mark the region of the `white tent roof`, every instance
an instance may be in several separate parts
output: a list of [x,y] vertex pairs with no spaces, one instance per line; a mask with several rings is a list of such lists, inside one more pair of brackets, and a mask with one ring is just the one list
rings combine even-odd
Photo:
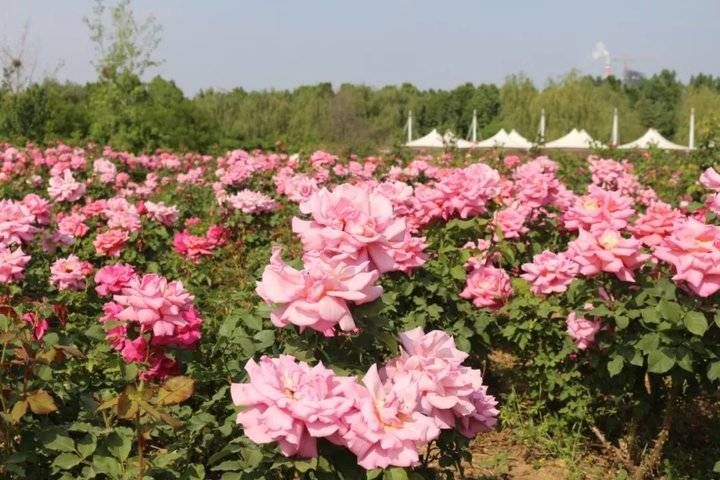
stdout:
[[414,148],[443,148],[445,144],[443,137],[435,128],[431,132],[424,136],[406,143],[404,146]]
[[578,131],[577,129],[573,128],[570,132],[563,136],[544,145],[544,148],[553,149],[577,149],[582,150],[589,149],[594,146],[600,146],[600,143],[596,141],[583,129]]
[[482,141],[478,142],[475,146],[479,148],[489,148],[500,147],[504,146],[509,142],[509,138],[507,133],[503,128],[494,135]]
[[632,142],[619,146],[618,149],[646,149],[652,146],[665,150],[689,150],[686,146],[676,144],[663,137],[657,130],[650,128],[644,135]]
[[529,149],[533,146],[527,139],[520,135],[517,131],[513,129],[508,135],[509,142],[505,146],[506,148],[521,149]]

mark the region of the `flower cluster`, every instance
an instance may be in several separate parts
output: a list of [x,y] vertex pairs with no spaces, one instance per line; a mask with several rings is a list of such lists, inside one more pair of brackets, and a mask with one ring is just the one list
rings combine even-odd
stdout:
[[367,469],[395,466],[409,467],[418,463],[418,450],[439,436],[441,429],[457,428],[465,435],[470,437],[493,428],[498,414],[495,399],[488,394],[479,371],[461,365],[468,355],[456,349],[453,339],[443,332],[435,331],[424,334],[420,328],[401,334],[403,349],[400,357],[390,360],[385,367],[371,366],[360,383],[353,377],[338,376],[320,363],[314,367],[287,355],[276,358],[262,357],[259,363],[251,360],[247,363],[248,383],[232,384],[231,391],[233,402],[244,409],[235,417],[249,438],[258,444],[276,442],[284,455],[310,457],[317,456],[317,438],[323,438],[347,448],[357,456],[358,464]]
[[178,281],[169,281],[164,277],[154,274],[138,275],[131,266],[119,264],[104,267],[96,273],[96,289],[100,295],[113,294],[112,301],[105,304],[103,308],[105,314],[101,321],[112,322],[106,336],[115,350],[119,351],[126,362],[138,362],[147,364],[147,368],[141,375],[143,379],[163,378],[175,372],[178,367],[176,360],[165,355],[165,347],[193,348],[201,336],[200,328],[202,320],[193,304],[194,297],[182,287],[182,283]]

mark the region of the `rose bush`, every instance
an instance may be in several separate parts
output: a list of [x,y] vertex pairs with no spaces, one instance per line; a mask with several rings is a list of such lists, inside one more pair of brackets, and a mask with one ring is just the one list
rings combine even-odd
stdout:
[[[639,479],[657,467],[683,409],[697,398],[713,400],[720,378],[720,320],[716,313],[720,284],[720,227],[715,211],[719,175],[687,161],[677,175],[667,175],[667,157],[630,162],[597,157],[555,163],[551,158],[487,157],[341,158],[321,150],[308,156],[236,151],[217,156],[164,152],[142,155],[96,147],[2,147],[0,189],[0,476],[11,478],[223,478],[428,478],[464,476],[471,439],[496,427],[506,399],[520,395],[529,410],[599,438],[615,460]],[[499,351],[512,360],[510,368],[493,360]]]

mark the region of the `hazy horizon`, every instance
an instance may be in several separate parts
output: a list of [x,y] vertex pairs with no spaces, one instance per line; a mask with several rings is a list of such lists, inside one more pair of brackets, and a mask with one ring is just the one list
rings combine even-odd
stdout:
[[[208,88],[257,90],[284,89],[323,82],[364,84],[374,87],[411,83],[422,89],[449,89],[464,83],[502,83],[508,75],[523,73],[540,86],[571,71],[597,76],[602,73],[603,61],[591,58],[595,43],[601,40],[618,60],[613,66],[616,75],[622,74],[622,57],[630,57],[629,67],[650,76],[664,68],[675,70],[684,82],[697,73],[720,75],[720,58],[714,52],[720,40],[720,1],[698,0],[689,8],[667,0],[642,0],[629,5],[617,0],[607,0],[598,7],[589,2],[554,1],[550,6],[528,1],[521,7],[488,2],[456,1],[451,7],[433,2],[402,0],[388,4],[375,0],[354,4],[315,0],[303,2],[250,0],[242,3],[223,0],[211,2],[134,0],[132,4],[139,18],[152,13],[163,27],[163,40],[155,55],[166,61],[145,76],[159,75],[175,81],[189,96]],[[61,2],[0,0],[0,40],[12,44],[28,21],[32,50],[37,54],[38,72],[51,71],[58,62],[64,63],[56,78],[84,83],[97,78],[90,61],[96,56],[82,17],[91,13],[92,0],[65,0]]]

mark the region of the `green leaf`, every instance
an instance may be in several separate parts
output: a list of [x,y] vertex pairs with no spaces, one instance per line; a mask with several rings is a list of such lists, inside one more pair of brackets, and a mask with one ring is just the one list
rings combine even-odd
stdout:
[[272,330],[263,330],[254,335],[254,339],[259,342],[258,347],[260,349],[264,349],[269,347],[275,343],[275,332]]
[[243,470],[244,466],[243,462],[236,460],[228,460],[230,461],[225,461],[211,468],[212,471],[239,471]]
[[128,427],[118,427],[115,431],[111,432],[106,441],[105,444],[109,452],[116,458],[122,461],[128,458],[131,450],[133,437],[133,433]]
[[619,315],[615,317],[615,323],[618,331],[621,330],[626,329],[629,324],[629,318],[623,315]]
[[180,478],[180,480],[205,480],[205,470],[203,465],[199,464],[192,464],[188,466],[188,467]]
[[225,472],[220,478],[220,480],[240,480],[244,477],[242,473],[234,472]]
[[242,448],[241,453],[243,458],[246,471],[251,471],[261,464],[263,458],[263,454],[261,450],[256,447],[252,446],[247,448]]
[[68,436],[60,434],[58,430],[51,429],[46,431],[41,434],[41,441],[44,447],[50,450],[62,452],[75,452],[75,445],[73,440]]
[[720,311],[717,311],[714,316],[714,321],[717,326],[720,327]]
[[383,473],[382,469],[374,469],[366,472],[366,480],[374,480],[382,476],[382,472]]
[[701,312],[690,311],[692,312],[688,312],[684,319],[685,326],[689,331],[695,335],[702,336],[706,332],[708,328],[708,323],[705,315]]
[[713,468],[713,473],[720,473],[720,461],[716,462]]
[[665,373],[671,369],[675,364],[675,360],[669,356],[662,350],[656,350],[651,352],[648,356],[648,371],[652,373],[656,373],[660,374]]
[[660,339],[658,333],[647,333],[634,345],[639,349],[646,353],[654,351],[659,347]]
[[55,467],[63,470],[67,470],[79,464],[82,460],[76,454],[70,453],[62,453],[54,459],[52,465]]
[[408,480],[408,476],[406,470],[402,468],[392,468],[385,471],[383,478],[385,480]]
[[612,378],[621,372],[624,366],[624,358],[619,355],[614,355],[612,359],[608,362],[607,367],[609,373]]
[[708,371],[708,378],[712,381],[716,380],[720,378],[720,361],[716,361],[711,364]]
[[450,273],[451,275],[454,279],[464,281],[466,278],[466,273],[464,267],[461,265],[456,265],[450,269]]
[[88,433],[77,441],[77,451],[81,454],[82,458],[86,458],[92,454],[95,450],[97,446],[97,439],[92,433]]
[[120,463],[115,459],[111,457],[96,455],[94,455],[92,462],[94,469],[98,472],[106,475],[113,479],[121,477],[122,473],[122,467]]

